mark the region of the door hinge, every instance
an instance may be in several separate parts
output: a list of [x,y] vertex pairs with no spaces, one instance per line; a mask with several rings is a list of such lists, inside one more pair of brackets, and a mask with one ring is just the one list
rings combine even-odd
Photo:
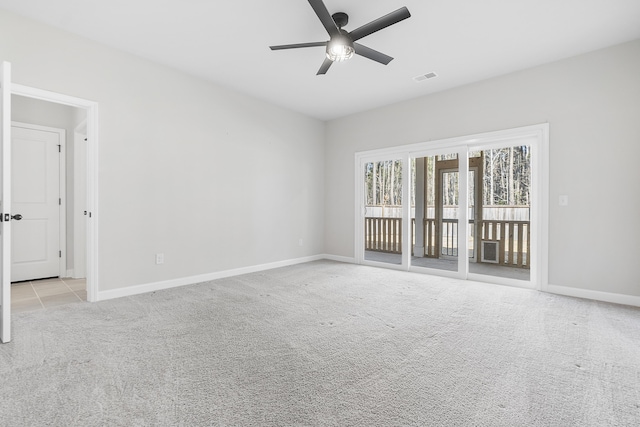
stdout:
[[59,254],[60,259],[62,256],[62,252],[60,249]]
[[61,151],[61,146],[59,143],[58,147],[59,149],[59,154]]
[[59,198],[59,205],[63,204],[61,202],[61,198]]

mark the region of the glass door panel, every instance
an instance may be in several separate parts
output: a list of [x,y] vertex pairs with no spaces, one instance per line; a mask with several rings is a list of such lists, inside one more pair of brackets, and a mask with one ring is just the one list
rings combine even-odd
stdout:
[[453,154],[429,156],[416,158],[412,163],[412,173],[415,185],[411,188],[412,247],[411,266],[419,267],[451,271],[458,271],[458,200],[459,194],[458,169],[458,159],[457,154]]
[[402,196],[403,176],[403,163],[400,159],[365,163],[364,172],[365,195],[364,224],[364,260],[369,261],[401,265],[403,249],[403,204]]
[[479,274],[530,281],[530,219],[529,215],[531,207],[530,187],[531,183],[531,151],[529,146],[508,146],[501,148],[494,148],[481,151],[479,171],[482,177],[478,199],[483,201],[477,207],[480,211],[476,212],[477,232],[474,236],[477,240],[475,260],[469,264],[469,272]]

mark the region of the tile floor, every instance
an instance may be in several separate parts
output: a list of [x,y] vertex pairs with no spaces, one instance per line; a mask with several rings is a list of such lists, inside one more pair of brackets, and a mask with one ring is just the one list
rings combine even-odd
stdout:
[[46,279],[22,282],[12,284],[11,289],[12,293],[11,298],[12,313],[18,313],[27,311],[40,310],[55,306],[71,303],[85,301],[87,297],[86,290],[86,279],[56,278]]

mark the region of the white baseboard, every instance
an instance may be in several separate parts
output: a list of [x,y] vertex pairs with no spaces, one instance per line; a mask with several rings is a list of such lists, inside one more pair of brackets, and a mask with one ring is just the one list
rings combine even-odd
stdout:
[[321,259],[331,260],[333,261],[347,263],[356,264],[356,259],[352,257],[337,256],[337,255],[324,254]]
[[547,292],[562,295],[588,299],[613,303],[640,307],[640,297],[636,296],[589,290],[564,286],[553,285],[549,284],[546,290]]
[[66,275],[63,277],[68,278],[73,278],[75,273],[73,269],[70,269],[66,270]]
[[225,278],[283,267],[315,261],[325,259],[325,255],[317,255],[306,257],[247,267],[210,273],[201,275],[187,277],[164,281],[133,286],[98,292],[97,301],[101,301],[151,292],[194,284]]
[[[225,278],[252,273],[325,259],[339,262],[356,264],[356,258],[326,254],[318,255],[234,269],[152,283],[121,288],[98,292],[97,301],[105,300],[151,292],[210,281]],[[544,292],[613,303],[640,307],[640,296],[636,296],[604,292],[549,284]]]

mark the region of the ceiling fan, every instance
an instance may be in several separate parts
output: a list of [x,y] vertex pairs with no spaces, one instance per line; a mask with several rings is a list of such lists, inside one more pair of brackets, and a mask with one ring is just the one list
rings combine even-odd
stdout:
[[358,43],[355,41],[410,17],[410,13],[406,7],[401,8],[366,24],[350,32],[342,28],[348,24],[348,14],[341,12],[330,15],[322,0],[308,0],[330,37],[329,41],[270,46],[270,50],[279,50],[310,47],[326,46],[326,57],[317,74],[322,75],[326,74],[333,62],[350,59],[354,53],[386,65],[394,58]]

